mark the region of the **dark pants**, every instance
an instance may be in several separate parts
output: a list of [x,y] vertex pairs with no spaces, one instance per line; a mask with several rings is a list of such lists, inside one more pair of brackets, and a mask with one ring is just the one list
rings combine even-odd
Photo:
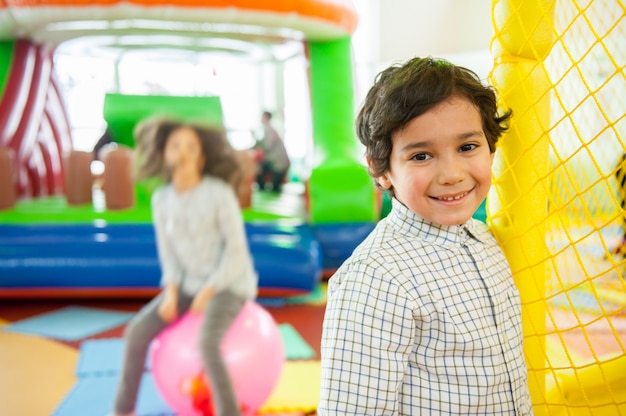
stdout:
[[[210,384],[213,402],[216,416],[236,416],[241,414],[232,384],[219,349],[220,342],[245,304],[244,300],[227,291],[216,294],[210,301],[204,313],[204,318],[201,329],[200,342],[201,354]],[[163,295],[159,295],[149,303],[130,321],[125,331],[126,347],[122,374],[115,403],[115,412],[124,414],[132,412],[135,408],[141,379],[145,369],[146,358],[151,341],[168,325],[158,314],[158,307]],[[178,304],[178,311],[179,317],[188,310],[193,298],[179,291]]]
[[271,190],[278,192],[282,189],[282,185],[285,179],[288,169],[276,170],[272,164],[268,162],[262,162],[260,166],[260,170],[257,177],[256,181],[260,189],[264,190],[267,188],[267,184],[266,180],[268,176],[272,186]]

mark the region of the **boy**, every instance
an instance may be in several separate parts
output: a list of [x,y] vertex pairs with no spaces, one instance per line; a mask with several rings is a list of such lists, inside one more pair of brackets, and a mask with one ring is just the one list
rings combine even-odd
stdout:
[[365,147],[369,169],[378,186],[390,193],[393,208],[330,279],[321,345],[322,367],[319,415],[422,415],[433,414],[530,415],[532,410],[527,384],[527,371],[522,348],[521,306],[507,261],[484,223],[470,218],[486,196],[491,184],[491,167],[497,141],[505,130],[512,111],[498,114],[494,89],[482,85],[476,73],[434,58],[414,58],[400,66],[392,66],[379,74],[356,120],[357,135]]

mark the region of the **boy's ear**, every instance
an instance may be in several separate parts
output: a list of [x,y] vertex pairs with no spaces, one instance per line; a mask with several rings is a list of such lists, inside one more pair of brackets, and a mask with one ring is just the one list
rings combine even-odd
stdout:
[[388,190],[389,189],[392,187],[392,184],[388,177],[386,173],[376,178],[377,183],[383,188]]
[[[389,181],[388,177],[386,173],[380,176],[376,177],[375,176],[375,180],[378,185],[385,189],[390,189],[392,185],[390,179]],[[374,172],[370,159],[366,156],[366,161],[369,168],[370,172]]]

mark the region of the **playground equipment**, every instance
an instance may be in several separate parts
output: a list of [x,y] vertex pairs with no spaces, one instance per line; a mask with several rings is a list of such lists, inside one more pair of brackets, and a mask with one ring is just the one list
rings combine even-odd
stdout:
[[580,3],[548,0],[508,0],[493,2],[494,37],[491,47],[496,62],[491,77],[505,106],[513,109],[514,115],[509,133],[503,138],[501,150],[496,154],[494,188],[488,199],[489,221],[508,258],[522,298],[526,356],[529,366],[529,381],[536,415],[626,415],[626,373],[623,358],[626,352],[626,284],[624,280],[624,258],[612,257],[611,250],[621,240],[624,212],[616,195],[615,168],[625,149],[623,96],[626,92],[624,69],[626,50],[619,44],[626,31],[626,10],[623,3],[607,0]]
[[[249,413],[255,412],[264,404],[279,380],[286,358],[282,339],[277,325],[272,316],[257,303],[248,301],[224,337],[220,348],[236,394],[242,407]],[[212,413],[204,412],[205,408],[212,408],[209,388],[204,376],[204,368],[198,347],[203,315],[188,313],[173,323],[154,340],[151,350],[151,369],[157,386],[171,408],[183,415],[198,416]],[[203,404],[197,397],[204,388],[206,397]],[[195,389],[190,384],[196,384]]]
[[[616,195],[615,167],[624,150],[626,79],[624,75],[626,11],[622,2],[607,0],[576,2],[545,0],[493,0],[494,36],[492,50],[496,64],[491,77],[499,91],[503,104],[514,109],[513,123],[496,156],[494,186],[488,200],[488,220],[509,260],[522,297],[525,341],[535,415],[626,415],[626,379],[624,369],[626,314],[624,259],[612,256],[612,248],[621,238],[624,212]],[[60,189],[60,156],[71,144],[51,66],[50,50],[40,45],[96,30],[78,26],[71,31],[45,32],[47,25],[69,19],[83,21],[126,22],[125,17],[134,13],[156,21],[271,24],[272,29],[289,28],[304,34],[309,60],[316,162],[309,183],[310,221],[297,223],[320,245],[321,259],[326,265],[341,258],[350,245],[338,246],[330,243],[358,240],[352,230],[366,230],[376,218],[373,192],[362,168],[354,159],[354,141],[348,132],[352,117],[351,78],[349,65],[349,35],[355,26],[354,12],[343,2],[314,1],[280,2],[274,11],[270,3],[252,0],[237,2],[237,7],[223,7],[221,2],[189,2],[184,10],[166,13],[160,8],[148,8],[141,1],[88,3],[74,0],[75,9],[54,7],[55,1],[4,2],[0,7],[0,33],[6,40],[0,48],[0,62],[10,63],[0,71],[0,144],[16,150],[19,195],[52,195]],[[29,255],[21,259],[22,248],[14,242],[25,241],[19,227],[2,225],[0,239],[14,232],[14,239],[2,240],[2,279],[13,262],[45,268],[52,260]],[[13,222],[1,215],[1,223],[16,223],[22,227],[36,226],[44,218],[62,223],[81,216],[80,212],[43,214],[55,202],[47,201],[45,205],[16,211]],[[582,307],[579,297],[573,296],[583,287],[595,304]],[[58,230],[42,248],[52,247],[66,234]],[[102,25],[121,34],[125,25]],[[114,213],[102,213],[108,224],[116,220]],[[348,182],[336,181],[338,177],[354,178]],[[25,38],[15,40],[16,28]],[[143,27],[144,31],[155,33],[154,27]],[[283,237],[294,238],[287,229]],[[126,236],[134,230],[119,230]],[[59,273],[59,281],[70,272]]]
[[[169,35],[193,40],[194,47],[203,49],[203,38],[215,37],[265,43],[301,40],[305,45],[309,66],[315,160],[307,184],[308,210],[305,216],[294,217],[250,210],[244,212],[249,242],[259,276],[260,295],[265,296],[304,294],[314,289],[324,271],[336,268],[373,226],[378,217],[374,187],[357,153],[357,142],[352,131],[353,113],[352,67],[350,57],[350,37],[356,25],[356,13],[348,1],[319,1],[273,2],[256,0],[232,2],[210,1],[170,1],[159,6],[143,1],[97,3],[78,0],[72,2],[12,1],[0,5],[0,124],[0,147],[8,148],[14,158],[12,163],[17,198],[14,206],[0,212],[0,246],[12,248],[0,254],[0,296],[46,296],[68,293],[96,296],[147,293],[155,290],[158,282],[158,266],[153,245],[153,233],[147,208],[149,192],[139,187],[135,206],[131,209],[98,212],[90,205],[69,207],[64,199],[65,156],[73,147],[68,121],[54,70],[53,51],[62,42],[84,36],[116,36],[119,48],[124,35]],[[219,108],[210,97],[143,97],[109,94],[105,106],[105,118],[120,144],[133,147],[132,130],[140,117],[152,112],[163,113],[177,108],[177,114],[220,120]]]

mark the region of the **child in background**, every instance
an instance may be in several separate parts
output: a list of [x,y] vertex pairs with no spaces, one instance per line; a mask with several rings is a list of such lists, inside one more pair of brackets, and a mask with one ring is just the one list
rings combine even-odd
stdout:
[[215,128],[160,119],[152,124],[141,124],[138,131],[151,137],[139,137],[139,180],[160,175],[165,183],[153,193],[151,204],[159,258],[162,274],[161,281],[162,291],[136,315],[125,330],[126,346],[122,376],[115,403],[114,415],[133,415],[140,383],[149,346],[152,340],[166,327],[185,312],[204,314],[199,346],[210,386],[216,416],[235,416],[241,414],[231,381],[219,350],[221,340],[247,301],[255,298],[257,293],[257,277],[246,238],[243,220],[235,192],[239,170],[234,151],[230,146],[223,131]]
[[613,254],[623,257],[626,257],[626,217],[624,217],[624,211],[626,204],[626,153],[623,153],[618,161],[615,173],[622,215],[622,234],[620,242],[612,251]]
[[284,143],[282,138],[271,123],[272,113],[265,111],[262,114],[261,120],[263,127],[263,136],[254,147],[262,150],[263,154],[258,173],[257,174],[257,183],[260,190],[267,189],[266,175],[270,175],[272,192],[280,192],[290,166],[290,160]]
[[491,168],[497,141],[504,131],[511,112],[498,113],[494,89],[484,85],[472,71],[440,59],[414,58],[401,65],[394,65],[381,72],[369,92],[356,121],[357,135],[365,147],[369,170],[378,185],[392,197],[392,209],[330,279],[321,346],[322,365],[319,415],[422,415],[433,414],[528,415],[533,413],[527,383],[527,370],[524,358],[520,300],[506,259],[486,224],[471,218],[486,196],[491,184]]

